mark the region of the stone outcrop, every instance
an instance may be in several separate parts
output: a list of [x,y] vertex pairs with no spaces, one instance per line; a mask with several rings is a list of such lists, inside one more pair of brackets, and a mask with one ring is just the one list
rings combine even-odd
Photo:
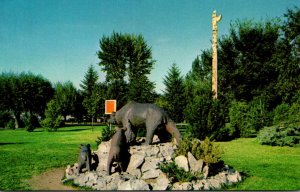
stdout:
[[[229,168],[227,165],[223,166],[217,174],[212,175],[213,166],[207,164],[202,160],[198,160],[190,153],[188,153],[187,157],[183,156],[174,157],[174,151],[176,150],[176,146],[171,143],[159,143],[151,145],[145,145],[131,146],[129,151],[131,155],[130,161],[126,171],[121,173],[117,164],[113,164],[111,175],[107,175],[106,169],[107,159],[110,147],[110,141],[106,142],[102,142],[98,147],[97,151],[92,152],[98,156],[99,161],[97,169],[93,171],[86,171],[78,175],[74,174],[78,165],[75,164],[72,168],[69,164],[66,170],[66,180],[73,180],[75,184],[82,186],[86,186],[96,190],[200,190],[221,189],[222,186],[227,185],[231,185],[242,180],[240,173],[235,170]],[[189,182],[176,182],[166,174],[159,169],[159,163],[169,163],[174,161],[178,166],[183,168],[186,171],[203,174],[203,178],[200,180]]]

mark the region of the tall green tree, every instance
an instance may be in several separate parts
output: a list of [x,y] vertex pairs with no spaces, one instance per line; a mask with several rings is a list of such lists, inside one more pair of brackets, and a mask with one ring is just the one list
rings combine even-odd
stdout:
[[165,98],[168,103],[167,108],[167,110],[171,118],[176,122],[182,122],[184,119],[184,113],[183,113],[187,103],[186,100],[184,92],[185,91],[184,80],[178,67],[175,63],[174,63],[169,70],[167,75],[164,77],[163,82],[165,86],[164,95]]
[[86,97],[90,97],[92,94],[94,89],[97,84],[99,77],[99,76],[96,70],[95,70],[93,65],[90,65],[87,72],[86,73],[83,80],[82,80],[80,85],[82,92],[85,98]]
[[57,105],[58,110],[62,116],[63,116],[65,121],[67,116],[70,115],[74,116],[74,115],[76,112],[76,108],[78,101],[79,97],[79,93],[75,87],[74,86],[72,82],[68,81],[64,83],[60,83],[60,82],[55,85],[55,93],[54,98],[55,102]]
[[152,55],[151,48],[147,44],[141,35],[123,34],[114,32],[110,37],[103,36],[100,42],[100,49],[97,53],[100,60],[99,64],[102,68],[102,71],[106,72],[106,81],[110,91],[118,87],[118,92],[110,92],[111,97],[113,94],[118,101],[118,106],[121,106],[130,100],[134,100],[138,102],[148,102],[153,101],[154,87],[154,83],[149,80],[148,76],[152,69],[154,62]]

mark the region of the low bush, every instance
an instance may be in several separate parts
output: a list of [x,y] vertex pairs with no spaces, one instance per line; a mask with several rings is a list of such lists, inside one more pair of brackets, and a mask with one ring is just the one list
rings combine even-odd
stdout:
[[34,129],[40,126],[39,123],[38,118],[34,115],[29,113],[25,113],[22,115],[22,119],[24,123],[25,127],[25,129],[29,132],[35,131],[34,130]]
[[114,129],[109,127],[110,126],[106,126],[102,129],[101,134],[98,138],[97,136],[96,144],[97,142],[97,146],[101,144],[104,141],[109,141],[112,137],[114,135],[115,131]]
[[293,146],[299,143],[300,139],[300,126],[298,125],[293,125],[285,124],[287,125],[267,127],[260,131],[257,138],[260,144],[266,145],[279,146]]
[[194,139],[190,139],[191,137],[186,136],[180,142],[176,151],[175,155],[177,156],[182,155],[187,156],[187,152],[191,152],[196,159],[202,159],[207,163],[217,163],[221,160],[221,156],[222,152],[218,145],[217,146],[214,142],[210,141],[208,137],[206,137],[204,141],[201,141],[195,138]]
[[203,174],[201,173],[197,173],[187,172],[182,168],[180,168],[173,162],[169,163],[163,163],[159,164],[159,168],[162,172],[166,173],[169,178],[173,179],[173,182],[190,182],[194,180],[199,180],[203,178]]
[[11,119],[6,123],[5,128],[8,129],[13,129],[14,131],[15,127],[15,121],[12,119]]

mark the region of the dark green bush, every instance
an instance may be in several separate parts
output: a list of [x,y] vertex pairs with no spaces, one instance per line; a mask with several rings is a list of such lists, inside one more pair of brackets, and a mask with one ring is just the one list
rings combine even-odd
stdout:
[[97,146],[101,144],[104,141],[109,141],[111,139],[115,132],[115,129],[113,128],[108,127],[110,126],[106,126],[102,129],[101,134],[98,138],[97,136],[96,144],[97,142]]
[[0,128],[5,128],[7,123],[11,120],[12,120],[11,114],[8,112],[4,111],[0,111]]
[[11,119],[6,123],[5,128],[8,129],[15,129],[15,121],[12,119]]
[[248,104],[246,102],[234,101],[231,104],[229,109],[230,127],[231,132],[235,134],[236,137],[255,137],[258,131],[266,125],[269,125],[270,121],[270,116],[267,110],[263,101],[258,99],[253,101]]
[[277,126],[267,127],[261,130],[257,138],[260,144],[266,145],[279,146],[293,146],[299,143],[300,139],[300,126],[298,125],[283,125],[281,126]]
[[25,129],[29,132],[35,131],[34,130],[34,129],[40,126],[39,123],[38,119],[35,115],[28,113],[24,113],[22,117],[23,123],[24,121]]
[[190,182],[194,180],[200,180],[203,178],[203,174],[201,173],[199,173],[185,172],[183,168],[180,168],[173,162],[169,163],[163,163],[159,164],[159,168],[162,172],[166,173],[169,178],[173,179],[173,182]]
[[277,106],[274,110],[273,125],[275,125],[281,122],[287,121],[289,117],[289,110],[290,108],[288,104],[284,103],[282,104]]
[[225,127],[225,117],[224,108],[220,100],[216,100],[212,98],[211,94],[204,96],[196,96],[187,106],[185,110],[186,121],[189,122],[190,126],[189,131],[193,134],[195,138],[203,139],[207,136],[213,139],[218,137],[219,130]]

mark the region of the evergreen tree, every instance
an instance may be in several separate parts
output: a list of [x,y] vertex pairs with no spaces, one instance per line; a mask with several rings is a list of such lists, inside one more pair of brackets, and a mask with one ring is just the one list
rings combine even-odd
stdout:
[[184,88],[185,90],[184,84],[184,80],[179,69],[175,63],[174,63],[169,70],[168,74],[167,74],[163,80],[163,82],[166,87],[164,92],[164,96],[166,100],[168,103],[167,108],[168,106],[167,110],[171,118],[176,122],[181,122],[185,119],[184,118],[183,112],[186,105],[186,99],[184,93]]
[[89,97],[91,96],[95,86],[96,86],[97,82],[99,77],[93,66],[94,65],[90,65],[87,72],[86,73],[82,82],[80,85],[81,88],[83,93],[84,97]]

